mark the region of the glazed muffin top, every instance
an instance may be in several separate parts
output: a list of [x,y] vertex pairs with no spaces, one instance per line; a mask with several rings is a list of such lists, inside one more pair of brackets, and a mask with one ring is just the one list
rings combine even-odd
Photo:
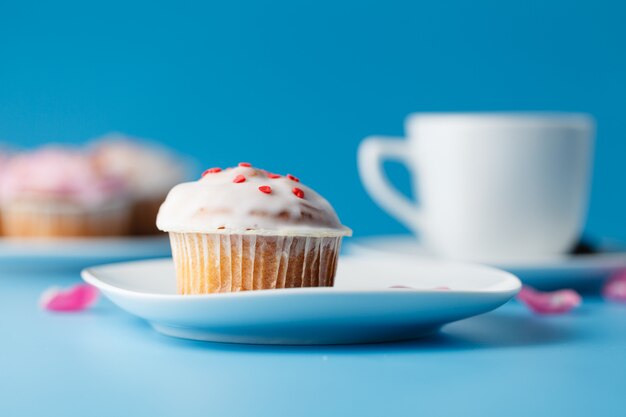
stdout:
[[192,233],[236,233],[335,236],[351,235],[351,230],[342,225],[332,206],[320,195],[310,188],[304,185],[293,174],[279,175],[255,168],[247,163],[240,163],[237,167],[225,169],[213,168],[206,170],[198,181],[179,184],[172,189],[160,209],[157,219],[157,227],[161,230],[169,232]]
[[110,133],[93,141],[90,147],[91,155],[99,169],[111,175],[123,178],[127,183],[134,197],[139,198],[162,198],[173,186],[189,178],[187,164],[182,158],[165,148],[142,139],[133,138],[119,133]]
[[87,206],[101,204],[112,200],[125,198],[127,189],[122,179],[105,173],[101,172],[84,153],[74,149],[58,147],[45,147],[34,151],[18,154],[9,159],[4,167],[0,183],[0,195],[4,201],[38,201],[49,200],[71,202]]

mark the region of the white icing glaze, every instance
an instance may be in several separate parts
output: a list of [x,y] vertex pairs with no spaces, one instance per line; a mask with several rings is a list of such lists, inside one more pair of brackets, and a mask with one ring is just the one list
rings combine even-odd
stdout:
[[117,133],[110,133],[98,139],[92,144],[92,155],[96,164],[105,172],[126,179],[133,195],[139,198],[161,198],[176,184],[189,178],[184,161],[168,150],[155,144],[149,143],[144,140],[133,138]]
[[[238,166],[215,173],[208,173],[198,181],[179,184],[172,189],[160,209],[157,219],[157,227],[162,231],[188,233],[240,233],[333,236],[351,236],[351,230],[341,224],[332,206],[321,196],[310,188],[285,176],[270,179],[264,171],[254,168]],[[294,186],[304,191],[304,198],[297,197],[293,192]],[[271,194],[265,194],[258,189],[262,186],[271,186]],[[240,183],[232,182],[237,175],[242,175],[247,179]]]

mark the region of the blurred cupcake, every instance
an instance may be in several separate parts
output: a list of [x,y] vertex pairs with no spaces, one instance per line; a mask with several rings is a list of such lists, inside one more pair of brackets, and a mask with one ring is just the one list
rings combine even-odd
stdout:
[[[7,163],[10,157],[10,152],[2,145],[0,145],[0,182],[3,177],[3,173]],[[4,235],[3,229],[2,214],[0,210],[0,235]],[[1,197],[2,198],[0,193],[0,208],[2,203]]]
[[246,163],[240,163],[238,167],[221,170],[217,168],[208,169],[198,181],[179,184],[170,191],[159,212],[157,223],[158,228],[169,233],[176,270],[178,292],[182,294],[196,294],[284,288],[332,286],[342,237],[351,235],[351,230],[342,225],[331,205],[321,196],[311,189],[303,185],[292,175],[282,176],[254,168]]
[[103,236],[124,234],[128,232],[130,216],[130,208],[125,187],[121,179],[100,172],[83,153],[70,149],[49,147],[15,156],[9,160],[4,169],[0,183],[0,211],[2,215],[5,235],[19,237]]
[[150,234],[159,232],[154,223],[159,207],[170,189],[176,184],[188,179],[186,164],[179,157],[163,147],[119,134],[113,133],[98,139],[92,144],[91,153],[96,164],[103,172],[123,178],[127,181],[133,202],[131,228],[133,234]]

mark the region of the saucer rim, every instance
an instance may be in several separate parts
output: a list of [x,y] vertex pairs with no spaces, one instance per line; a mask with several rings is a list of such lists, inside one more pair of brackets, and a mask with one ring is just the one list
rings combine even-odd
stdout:
[[[520,291],[522,284],[519,278],[512,273],[495,267],[479,264],[433,260],[410,260],[409,263],[427,264],[444,267],[449,266],[465,267],[499,276],[500,283],[508,285],[505,289],[446,290],[411,288],[350,289],[331,287],[317,287],[274,289],[189,295],[156,293],[134,290],[116,286],[97,277],[98,270],[131,266],[160,263],[167,264],[173,263],[173,258],[157,258],[129,261],[108,263],[84,268],[81,272],[81,278],[87,283],[105,291],[109,291],[127,296],[164,300],[203,300],[237,298],[283,296],[289,294],[290,296],[323,294],[327,296],[364,295],[399,294],[437,294],[473,296],[498,295],[508,295],[512,297]],[[362,256],[352,255],[343,255],[339,262],[358,260]]]
[[[577,254],[560,254],[533,260],[529,259],[494,262],[483,262],[479,264],[509,271],[577,269],[586,268],[614,268],[622,265],[626,266],[626,244],[619,241],[606,239],[612,245],[600,245],[600,251],[595,253]],[[381,248],[379,243],[377,248],[361,242],[373,242],[391,240],[413,245],[421,250],[426,251],[425,245],[415,236],[403,234],[396,235],[380,235],[366,236],[354,238],[346,243],[346,250],[349,255],[356,256],[364,256],[363,252],[389,255],[402,258],[414,256],[421,260],[437,260],[446,261],[446,259],[427,252],[422,252],[411,255],[407,253],[394,253]]]

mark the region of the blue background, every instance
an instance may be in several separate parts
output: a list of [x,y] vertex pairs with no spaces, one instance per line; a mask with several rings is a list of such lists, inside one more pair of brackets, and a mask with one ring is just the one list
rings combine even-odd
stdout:
[[35,309],[35,298],[52,283],[65,286],[76,283],[76,277],[47,273],[0,277],[0,294],[6,295],[0,306],[11,314],[0,314],[0,327],[7,339],[0,346],[0,414],[4,417],[189,417],[194,416],[239,417],[371,417],[624,417],[624,387],[626,339],[626,305],[604,302],[594,297],[585,298],[584,304],[572,314],[548,317],[535,316],[519,303],[510,303],[491,313],[448,325],[439,335],[403,343],[335,346],[262,346],[207,343],[169,338],[156,333],[143,321],[102,300],[94,308],[80,314],[55,314]]
[[[221,2],[8,2],[0,3],[0,140],[19,146],[30,146],[49,141],[76,143],[113,130],[155,139],[196,156],[205,166],[233,164],[243,159],[275,171],[295,173],[326,196],[356,235],[401,232],[405,229],[374,206],[359,183],[354,155],[359,141],[368,134],[401,134],[404,115],[414,111],[497,110],[559,110],[591,112],[599,121],[595,173],[588,229],[590,234],[626,238],[626,199],[623,195],[626,124],[626,2],[545,0],[515,1],[457,0],[417,1],[263,1],[241,0]],[[390,171],[407,188],[407,174],[397,166]]]

